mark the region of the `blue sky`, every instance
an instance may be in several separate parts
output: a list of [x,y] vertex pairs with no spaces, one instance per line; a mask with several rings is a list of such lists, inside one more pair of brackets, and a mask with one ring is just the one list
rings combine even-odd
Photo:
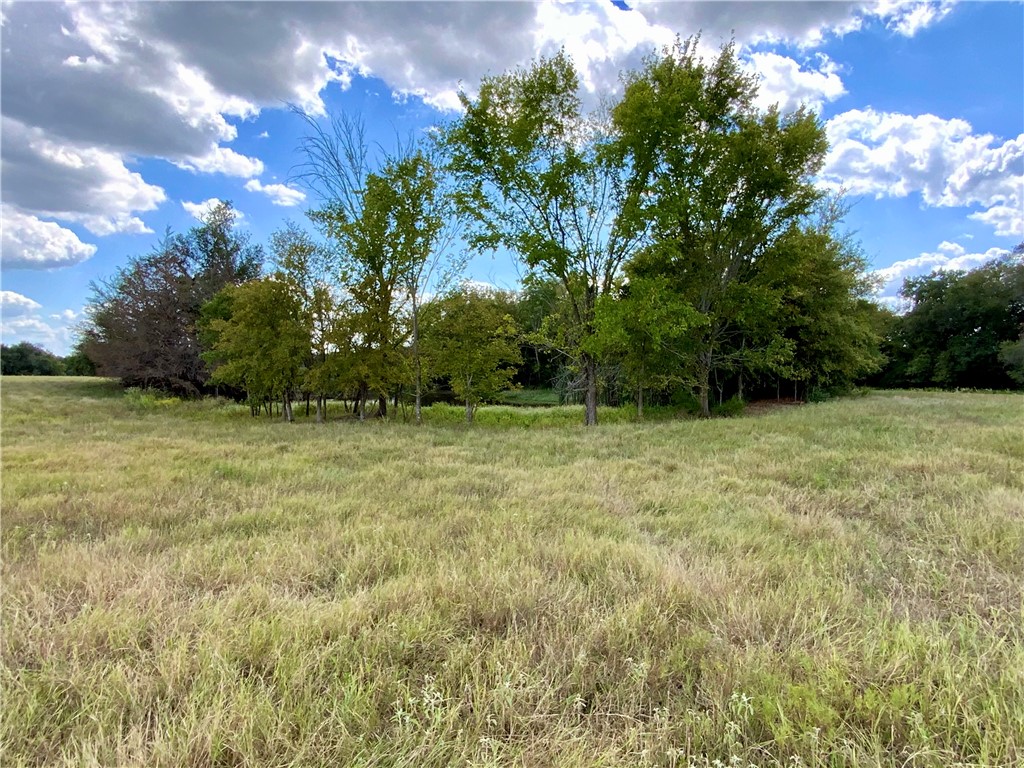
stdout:
[[[709,53],[733,35],[748,66],[761,77],[762,102],[818,109],[833,146],[817,183],[828,189],[846,189],[852,206],[847,221],[884,284],[878,300],[892,303],[903,277],[942,268],[974,267],[1024,241],[1024,4],[930,1],[628,3],[439,2],[427,3],[142,3],[133,5],[2,3],[2,61],[2,298],[4,343],[29,340],[64,355],[90,295],[89,283],[109,277],[133,255],[149,251],[167,226],[182,232],[197,223],[192,213],[213,198],[233,201],[254,241],[263,242],[289,218],[299,222],[316,200],[291,177],[303,122],[283,107],[294,102],[315,116],[341,111],[363,117],[373,137],[385,143],[454,117],[460,85],[471,91],[480,80],[564,46],[581,69],[585,100],[592,103],[617,89],[618,75],[659,45],[699,32]],[[468,277],[512,288],[519,272],[507,256],[473,258]]]

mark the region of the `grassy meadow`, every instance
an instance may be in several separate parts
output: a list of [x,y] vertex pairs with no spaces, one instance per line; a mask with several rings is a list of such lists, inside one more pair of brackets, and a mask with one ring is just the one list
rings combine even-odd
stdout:
[[0,765],[8,766],[787,766],[1013,766],[1024,762],[1024,395],[889,392],[708,422],[674,419],[634,424],[627,411],[602,411],[603,426],[585,431],[580,409],[481,409],[475,427],[459,424],[460,409],[428,408],[428,425],[333,422],[284,424],[220,402],[191,403],[120,391],[102,379],[2,379],[2,708]]

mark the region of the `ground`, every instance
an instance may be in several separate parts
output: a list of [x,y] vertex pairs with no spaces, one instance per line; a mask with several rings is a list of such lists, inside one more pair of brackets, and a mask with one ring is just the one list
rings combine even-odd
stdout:
[[188,403],[144,393],[123,394],[103,380],[2,379],[2,752],[4,765],[133,766],[875,766],[1020,765],[1024,753],[1024,395],[886,392],[729,419],[632,422],[627,408],[587,431],[577,410],[496,410],[469,428],[430,408],[426,425],[345,422],[284,424],[220,402]]

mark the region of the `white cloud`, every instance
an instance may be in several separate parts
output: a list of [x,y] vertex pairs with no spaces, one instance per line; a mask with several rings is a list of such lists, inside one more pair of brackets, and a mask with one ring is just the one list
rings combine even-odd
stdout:
[[82,317],[82,312],[68,309],[50,315],[48,320],[43,318],[38,312],[43,308],[38,302],[12,291],[0,291],[0,336],[5,344],[27,342],[39,345],[59,356],[67,355],[70,351],[75,333],[76,322]]
[[970,124],[962,119],[945,119],[929,114],[914,116],[868,110],[850,110],[829,120],[826,126],[831,148],[820,176],[821,185],[834,189],[842,188],[853,194],[871,194],[877,197],[903,197],[918,192],[928,206],[956,207],[982,206],[986,211],[971,214],[974,218],[991,225],[999,235],[1024,235],[1024,134],[1001,143],[992,134],[975,134]]
[[817,46],[827,39],[859,30],[873,20],[878,20],[896,33],[909,37],[946,17],[954,3],[950,0],[882,0],[878,3],[861,0],[836,0],[829,2],[810,0],[796,0],[785,2],[743,2],[727,3],[705,2],[667,2],[663,0],[634,0],[629,4],[636,8],[652,23],[657,23],[685,35],[701,29],[708,39],[715,41],[734,38],[741,44],[764,42],[785,42],[807,48]]
[[0,290],[0,312],[5,317],[14,317],[29,314],[41,308],[40,304],[27,297],[12,291]]
[[802,104],[819,113],[825,103],[834,101],[845,94],[846,90],[835,63],[822,53],[818,55],[815,63],[809,68],[788,57],[770,52],[754,52],[747,57],[751,70],[758,75],[760,82],[756,106],[763,109],[777,103],[782,112],[792,111]]
[[899,304],[898,292],[905,278],[915,276],[928,274],[934,271],[969,270],[1007,254],[1007,250],[995,247],[989,249],[983,253],[970,253],[960,244],[947,241],[942,241],[935,252],[925,252],[914,258],[898,261],[887,267],[873,271],[873,275],[883,283],[880,300],[890,305]]
[[913,37],[920,31],[944,19],[952,10],[956,0],[939,0],[938,2],[926,0],[882,0],[874,6],[873,14],[884,20],[888,28],[906,37]]
[[298,205],[304,201],[307,196],[303,192],[283,184],[271,184],[263,185],[258,179],[252,179],[245,183],[245,190],[262,193],[271,198],[271,202],[276,206],[289,207]]
[[[181,201],[181,206],[190,215],[200,221],[204,221],[211,211],[223,202],[218,198],[214,197],[200,202]],[[236,209],[233,209],[236,223],[242,221],[245,217],[244,213]]]
[[264,130],[256,137],[260,139],[265,139],[269,138],[270,135],[268,131]]
[[221,173],[226,175],[247,178],[257,176],[263,172],[264,167],[262,161],[239,154],[229,148],[213,146],[207,154],[176,162],[176,164],[183,169],[205,173]]
[[4,203],[2,209],[2,263],[5,268],[16,269],[48,269],[72,266],[88,259],[97,251],[96,246],[81,242],[75,233],[55,223],[41,220]]
[[98,236],[117,232],[140,233],[150,231],[134,213],[154,210],[167,198],[162,187],[146,183],[140,174],[129,170],[118,154],[94,147],[85,147],[49,139],[41,129],[29,127],[5,115],[2,120],[3,142],[4,201],[36,215],[78,222]]
[[35,315],[9,318],[5,315],[0,323],[0,337],[5,345],[27,342],[40,346],[58,356],[65,356],[69,354],[75,337],[75,328],[69,321],[47,322]]

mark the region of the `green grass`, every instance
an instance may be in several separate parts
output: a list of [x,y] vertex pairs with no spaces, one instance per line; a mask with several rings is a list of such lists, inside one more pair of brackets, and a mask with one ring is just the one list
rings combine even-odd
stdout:
[[478,426],[467,428],[431,407],[426,426],[335,420],[325,425],[250,418],[245,407],[120,392],[98,379],[2,379],[2,765],[6,766],[1012,766],[1024,763],[1024,396],[889,392],[726,420],[665,420],[640,425],[606,410],[596,431],[582,428],[580,411],[480,409]]
[[508,390],[501,393],[496,402],[506,405],[529,406],[560,406],[560,397],[557,390],[550,388],[534,389],[524,389]]

